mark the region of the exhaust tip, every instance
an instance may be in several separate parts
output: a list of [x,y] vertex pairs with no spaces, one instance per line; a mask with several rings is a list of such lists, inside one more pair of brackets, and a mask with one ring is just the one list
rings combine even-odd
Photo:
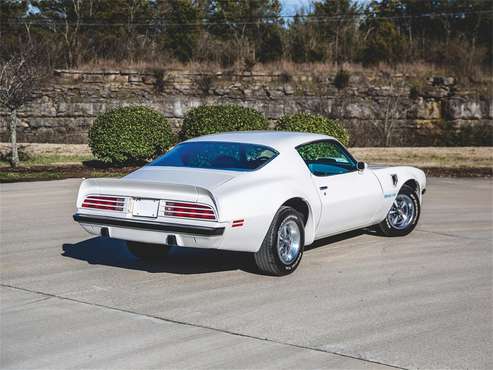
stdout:
[[177,246],[177,240],[175,235],[168,235],[166,239],[166,245],[169,246]]
[[105,238],[109,238],[109,229],[106,227],[102,227],[100,233],[101,231],[101,236]]

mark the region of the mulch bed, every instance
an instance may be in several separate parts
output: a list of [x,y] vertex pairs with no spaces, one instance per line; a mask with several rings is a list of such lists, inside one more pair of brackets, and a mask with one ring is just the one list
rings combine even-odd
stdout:
[[421,169],[425,172],[427,176],[432,177],[471,177],[475,178],[480,177],[493,177],[493,168],[483,167],[476,168],[466,167],[458,167],[454,168],[446,167],[422,167]]
[[[108,168],[94,167],[79,165],[47,165],[49,166],[39,165],[40,166],[24,167],[20,167],[13,169],[9,167],[1,167],[0,170],[0,183],[15,182],[53,180],[59,179],[74,178],[100,177],[109,176],[107,177],[123,176],[137,169],[139,167]],[[9,174],[9,177],[1,176],[3,174]],[[17,174],[20,176],[15,176]]]

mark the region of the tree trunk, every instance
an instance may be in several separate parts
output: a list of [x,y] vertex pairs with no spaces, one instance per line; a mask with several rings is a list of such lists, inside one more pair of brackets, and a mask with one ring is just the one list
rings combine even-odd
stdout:
[[392,128],[393,122],[391,122],[389,127],[387,128],[387,132],[385,136],[385,147],[391,147],[392,141]]
[[11,157],[10,161],[13,168],[17,167],[19,160],[17,144],[16,130],[17,124],[17,112],[15,109],[11,111],[10,118],[10,125],[9,130],[10,128],[11,150]]

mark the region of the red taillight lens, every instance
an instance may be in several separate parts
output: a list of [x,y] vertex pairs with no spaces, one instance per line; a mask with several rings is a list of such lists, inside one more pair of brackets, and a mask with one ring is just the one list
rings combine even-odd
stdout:
[[206,205],[202,205],[194,203],[182,202],[176,202],[166,201],[165,209],[164,214],[166,216],[187,218],[209,220],[215,220],[216,218],[215,214],[212,207]]
[[90,195],[92,196],[87,196],[84,200],[82,204],[82,208],[89,208],[103,210],[119,211],[123,211],[125,203],[125,198],[109,196],[102,196]]

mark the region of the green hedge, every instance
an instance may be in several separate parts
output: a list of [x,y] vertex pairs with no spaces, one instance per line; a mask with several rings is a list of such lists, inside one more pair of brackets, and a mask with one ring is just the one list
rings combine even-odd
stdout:
[[199,136],[220,132],[254,130],[264,130],[268,128],[268,122],[262,114],[251,108],[247,108],[235,105],[215,105],[207,106],[205,105],[190,109],[184,117],[181,135],[182,139],[188,139]]
[[151,159],[167,150],[174,142],[173,134],[166,118],[160,113],[144,106],[129,106],[115,109],[99,115],[89,130],[89,145],[95,157],[104,162],[115,165],[139,164]]
[[284,116],[278,121],[276,128],[277,130],[292,131],[316,133],[322,134],[334,137],[340,141],[343,145],[348,145],[349,141],[349,135],[345,128],[338,122],[319,115],[308,113],[298,113]]

